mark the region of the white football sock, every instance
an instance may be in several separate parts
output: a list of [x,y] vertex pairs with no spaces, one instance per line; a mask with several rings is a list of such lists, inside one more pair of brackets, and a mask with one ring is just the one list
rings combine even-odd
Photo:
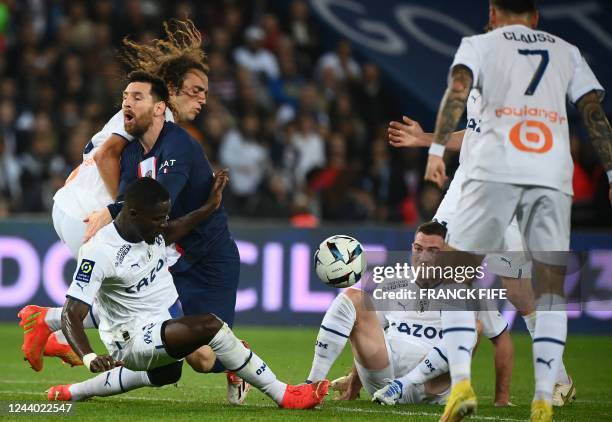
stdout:
[[447,351],[446,355],[448,359],[451,376],[452,386],[464,379],[470,379],[471,375],[471,367],[472,353],[476,338],[476,333],[475,312],[471,311],[442,311],[443,341]]
[[44,319],[47,324],[49,328],[52,332],[56,331],[61,330],[61,319],[62,307],[53,307],[48,309]]
[[[537,313],[533,311],[532,313],[523,317],[528,330],[533,340],[535,332],[536,321],[536,317]],[[563,359],[560,363],[559,369],[557,373],[556,382],[558,384],[569,384],[570,382],[569,376],[564,365]]]
[[537,302],[538,308],[536,326],[533,345],[533,359],[536,383],[534,400],[542,399],[551,402],[553,389],[558,375],[560,362],[561,363],[567,335],[567,314],[565,310],[564,300],[561,296],[550,294],[543,294]]
[[527,329],[532,339],[533,339],[535,332],[536,320],[537,314],[535,311],[527,315],[521,316],[524,320]]
[[56,339],[59,344],[64,344],[68,345],[68,342],[65,336],[61,330],[59,330],[54,332]]
[[109,371],[100,374],[88,380],[71,385],[69,389],[72,395],[72,400],[76,401],[96,396],[109,396],[123,393],[137,388],[154,385],[150,381],[146,371],[133,371],[123,367],[116,367]]
[[342,351],[349,337],[355,323],[356,317],[356,310],[351,300],[345,294],[340,294],[334,300],[325,314],[319,330],[315,345],[315,349],[312,366],[309,374],[307,380],[313,382],[319,381],[325,379],[331,367]]
[[385,380],[393,378],[393,370],[391,364],[384,368],[379,370],[371,370],[366,368],[356,360],[354,360],[355,367],[365,389],[371,395],[378,390],[382,388],[387,384]]
[[421,384],[438,376],[448,372],[449,370],[448,360],[446,356],[446,348],[441,340],[436,346],[434,346],[421,362],[406,375],[398,379],[401,382],[405,389],[410,387],[411,384]]
[[570,384],[571,382],[568,374],[563,361],[562,359],[559,364],[559,366],[555,382],[557,384]]
[[212,349],[223,366],[229,370],[234,372],[243,379],[263,392],[280,405],[287,386],[288,385],[277,380],[276,376],[264,361],[251,350],[246,348],[230,329],[224,322],[222,327],[208,344]]
[[[45,317],[45,321],[52,332],[61,330],[61,319],[62,307],[53,307],[49,308]],[[84,328],[98,328],[99,320],[97,306],[94,304],[83,321]]]

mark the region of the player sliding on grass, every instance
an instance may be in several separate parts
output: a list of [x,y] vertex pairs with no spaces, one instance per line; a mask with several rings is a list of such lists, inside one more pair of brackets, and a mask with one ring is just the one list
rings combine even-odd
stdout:
[[[451,256],[463,258],[460,265],[477,265],[485,254],[502,248],[504,233],[516,215],[528,251],[532,254],[537,309],[533,348],[533,363],[535,375],[535,392],[531,408],[531,421],[551,421],[553,391],[567,336],[567,316],[564,297],[565,258],[570,242],[572,160],[570,155],[567,122],[566,97],[578,107],[596,149],[612,182],[612,131],[600,103],[601,86],[577,48],[556,36],[537,30],[538,14],[534,0],[491,0],[489,19],[492,30],[486,34],[464,38],[451,66],[447,89],[439,110],[425,177],[441,186],[446,178],[443,154],[449,138],[460,120],[473,87],[482,94],[480,135],[474,144],[453,223],[449,229],[448,248],[457,252]],[[441,421],[459,421],[477,409],[477,399],[471,384],[471,354],[463,352],[474,342],[475,324],[473,313],[466,311],[443,312],[442,319],[453,387]]]
[[[325,314],[317,337],[312,367],[307,379],[311,381],[323,380],[349,340],[354,357],[354,366],[350,375],[335,381],[334,388],[342,392],[341,399],[354,399],[363,385],[374,400],[385,404],[406,403],[444,404],[449,393],[450,381],[444,346],[440,340],[441,328],[440,312],[434,303],[416,300],[377,302],[375,307],[368,293],[356,288],[349,288],[336,297]],[[422,225],[417,229],[412,247],[411,266],[433,266],[438,252],[443,249],[446,228],[438,222],[430,222]],[[499,313],[484,311],[477,314],[482,323],[483,334],[494,341],[496,350],[503,359],[499,359],[498,366],[503,367],[502,373],[511,374],[513,353],[506,322]],[[418,279],[411,283],[403,281],[396,286],[394,280],[382,286],[382,290],[414,289],[418,297],[418,289],[439,288],[440,281]],[[508,393],[509,377],[502,379],[498,390]],[[391,390],[386,386],[395,378],[405,377],[405,382],[393,381]],[[507,403],[506,397],[496,397],[496,401]]]
[[[300,409],[312,408],[322,402],[327,392],[328,381],[292,386],[279,381],[268,365],[254,352],[244,347],[225,323],[213,314],[206,314],[176,317],[177,292],[168,269],[165,242],[173,242],[194,225],[192,221],[169,225],[168,218],[171,208],[169,194],[160,183],[150,178],[142,178],[132,182],[125,191],[124,206],[113,223],[106,226],[80,249],[77,269],[67,293],[62,315],[62,330],[73,349],[92,373],[106,372],[81,383],[51,387],[48,392],[49,400],[81,400],[89,397],[119,394],[143,385],[138,379],[136,385],[124,376],[127,368],[138,374],[150,387],[176,383],[181,375],[182,359],[205,344],[210,346],[224,366],[234,371],[245,380],[262,391],[281,407]],[[95,299],[98,303],[100,320],[99,334],[110,355],[95,355],[83,327],[83,321]]]
[[[75,257],[82,242],[86,228],[82,220],[86,218],[97,224],[100,214],[91,213],[114,201],[119,188],[119,156],[127,145],[136,138],[126,128],[124,110],[120,110],[92,139],[85,149],[83,163],[69,178],[65,186],[56,194],[53,215],[54,226],[60,238],[69,246]],[[174,115],[166,107],[165,120],[183,122],[192,121],[206,103],[208,84],[206,57],[201,47],[201,35],[191,21],[178,21],[173,32],[164,24],[167,39],[157,40],[148,45],[139,45],[125,38],[122,56],[131,70],[145,70],[159,76],[166,84]],[[182,291],[183,304],[186,314],[212,312],[218,315],[231,326],[234,319],[234,309],[238,279],[238,254],[225,225],[220,222],[225,213],[220,209],[212,220],[187,236],[188,246],[199,240],[201,248],[192,248],[175,271],[175,282],[188,286],[197,278],[198,291]],[[23,353],[35,371],[43,370],[43,356],[55,356],[72,365],[83,364],[66,342],[60,330],[61,308],[46,308],[30,305],[18,312],[24,331]],[[206,346],[187,358],[187,362],[198,372],[219,372],[225,369],[220,365],[215,365],[215,354]],[[228,402],[235,404],[243,403],[249,386],[233,373],[227,372]],[[215,266],[222,260],[232,259],[232,271],[227,271],[228,280],[216,279],[222,272],[216,271]],[[97,327],[97,307],[95,302],[84,322],[87,329]],[[186,261],[200,257],[208,246],[211,252],[196,264]],[[189,272],[195,272],[196,277],[189,277]],[[199,193],[193,198],[202,198],[203,194]],[[207,230],[205,238],[200,235]]]

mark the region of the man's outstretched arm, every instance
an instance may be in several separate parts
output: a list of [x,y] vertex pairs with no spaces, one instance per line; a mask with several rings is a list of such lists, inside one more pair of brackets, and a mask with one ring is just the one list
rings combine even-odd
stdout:
[[[389,122],[388,133],[389,144],[394,147],[430,147],[433,141],[433,133],[424,132],[419,122],[411,119],[406,116],[402,116],[402,122],[396,121]],[[453,132],[446,146],[448,150],[456,151],[460,150],[465,132],[465,128],[464,130]]]

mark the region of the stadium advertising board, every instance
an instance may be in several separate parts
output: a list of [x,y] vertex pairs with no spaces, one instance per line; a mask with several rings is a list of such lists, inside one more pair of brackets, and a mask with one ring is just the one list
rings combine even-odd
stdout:
[[[345,226],[341,228],[297,229],[284,225],[267,225],[233,224],[233,232],[241,254],[241,279],[237,302],[237,325],[319,325],[321,317],[339,290],[326,286],[318,280],[313,267],[313,254],[319,243],[328,236],[341,232],[359,239],[366,251],[377,251],[368,255],[368,267],[382,264],[387,251],[408,251],[414,235],[413,230],[374,227],[364,228]],[[50,306],[63,304],[64,295],[76,264],[66,247],[58,241],[51,225],[46,222],[13,221],[0,223],[0,320],[16,321],[16,314],[21,307],[30,303]],[[580,290],[581,304],[569,307],[570,331],[609,332],[612,318],[612,244],[612,234],[573,233],[572,249],[585,251],[582,272],[589,279],[588,286]],[[515,312],[509,305],[501,310],[510,322],[514,320]],[[493,277],[489,276],[483,283],[493,283]],[[572,280],[568,276],[568,288],[572,288]]]

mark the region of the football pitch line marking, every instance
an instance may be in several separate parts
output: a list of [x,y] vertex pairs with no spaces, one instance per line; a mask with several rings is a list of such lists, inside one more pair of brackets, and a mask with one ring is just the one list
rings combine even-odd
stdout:
[[[369,413],[378,414],[390,414],[406,416],[423,416],[440,417],[442,413],[443,408],[444,407],[440,406],[440,412],[436,413],[420,412],[416,412],[393,410],[376,410],[372,409],[352,408],[336,408],[332,410],[344,412]],[[518,421],[523,422],[523,419],[492,417],[480,416],[474,415],[469,418],[472,420],[485,420],[506,421],[513,422]]]
[[[386,409],[388,410],[381,410],[358,408],[344,407],[330,408],[329,411],[335,411],[353,413],[386,414],[384,415],[390,414],[404,416],[429,416],[439,418],[442,413],[443,407],[439,406],[440,412],[435,413],[423,412],[416,412],[396,410]],[[472,415],[470,419],[473,420],[487,420],[515,422],[523,422],[523,419],[492,417]],[[258,407],[262,405],[253,405]]]
[[[343,407],[328,408],[329,411],[334,411],[350,413],[388,414],[407,416],[424,416],[439,417],[441,413],[415,412],[395,410],[383,410]],[[202,400],[191,400],[168,398],[134,397],[114,397],[113,400],[124,401],[157,401],[201,404]],[[519,422],[523,422],[523,419],[506,418],[479,416],[472,416],[471,420]],[[34,395],[40,397],[43,393],[36,393],[28,391],[12,390],[0,390],[0,394],[9,394]],[[261,404],[247,404],[240,407],[247,409],[249,407],[276,409],[278,407],[271,404],[267,405]],[[440,411],[443,409],[440,406]]]
[[[403,416],[424,416],[439,417],[441,413],[416,412],[387,409],[388,410],[382,410],[346,407],[335,407],[326,409],[332,411],[351,413],[388,414]],[[132,397],[121,396],[117,395],[110,400],[127,401],[153,401],[172,402],[201,404],[202,400],[192,400],[169,398],[162,398],[140,397],[136,396]],[[474,415],[469,419],[473,420],[492,421],[523,422],[525,419],[505,418],[490,416],[482,416]],[[0,394],[17,394],[42,397],[44,393],[40,392],[25,391],[19,390],[0,390]],[[275,409],[278,407],[271,404],[267,405],[263,404],[248,404],[240,406],[246,408],[251,407]],[[602,403],[602,401],[580,401],[591,403]],[[226,388],[224,387],[214,387],[204,387],[207,388]],[[557,420],[562,421],[562,419]]]

